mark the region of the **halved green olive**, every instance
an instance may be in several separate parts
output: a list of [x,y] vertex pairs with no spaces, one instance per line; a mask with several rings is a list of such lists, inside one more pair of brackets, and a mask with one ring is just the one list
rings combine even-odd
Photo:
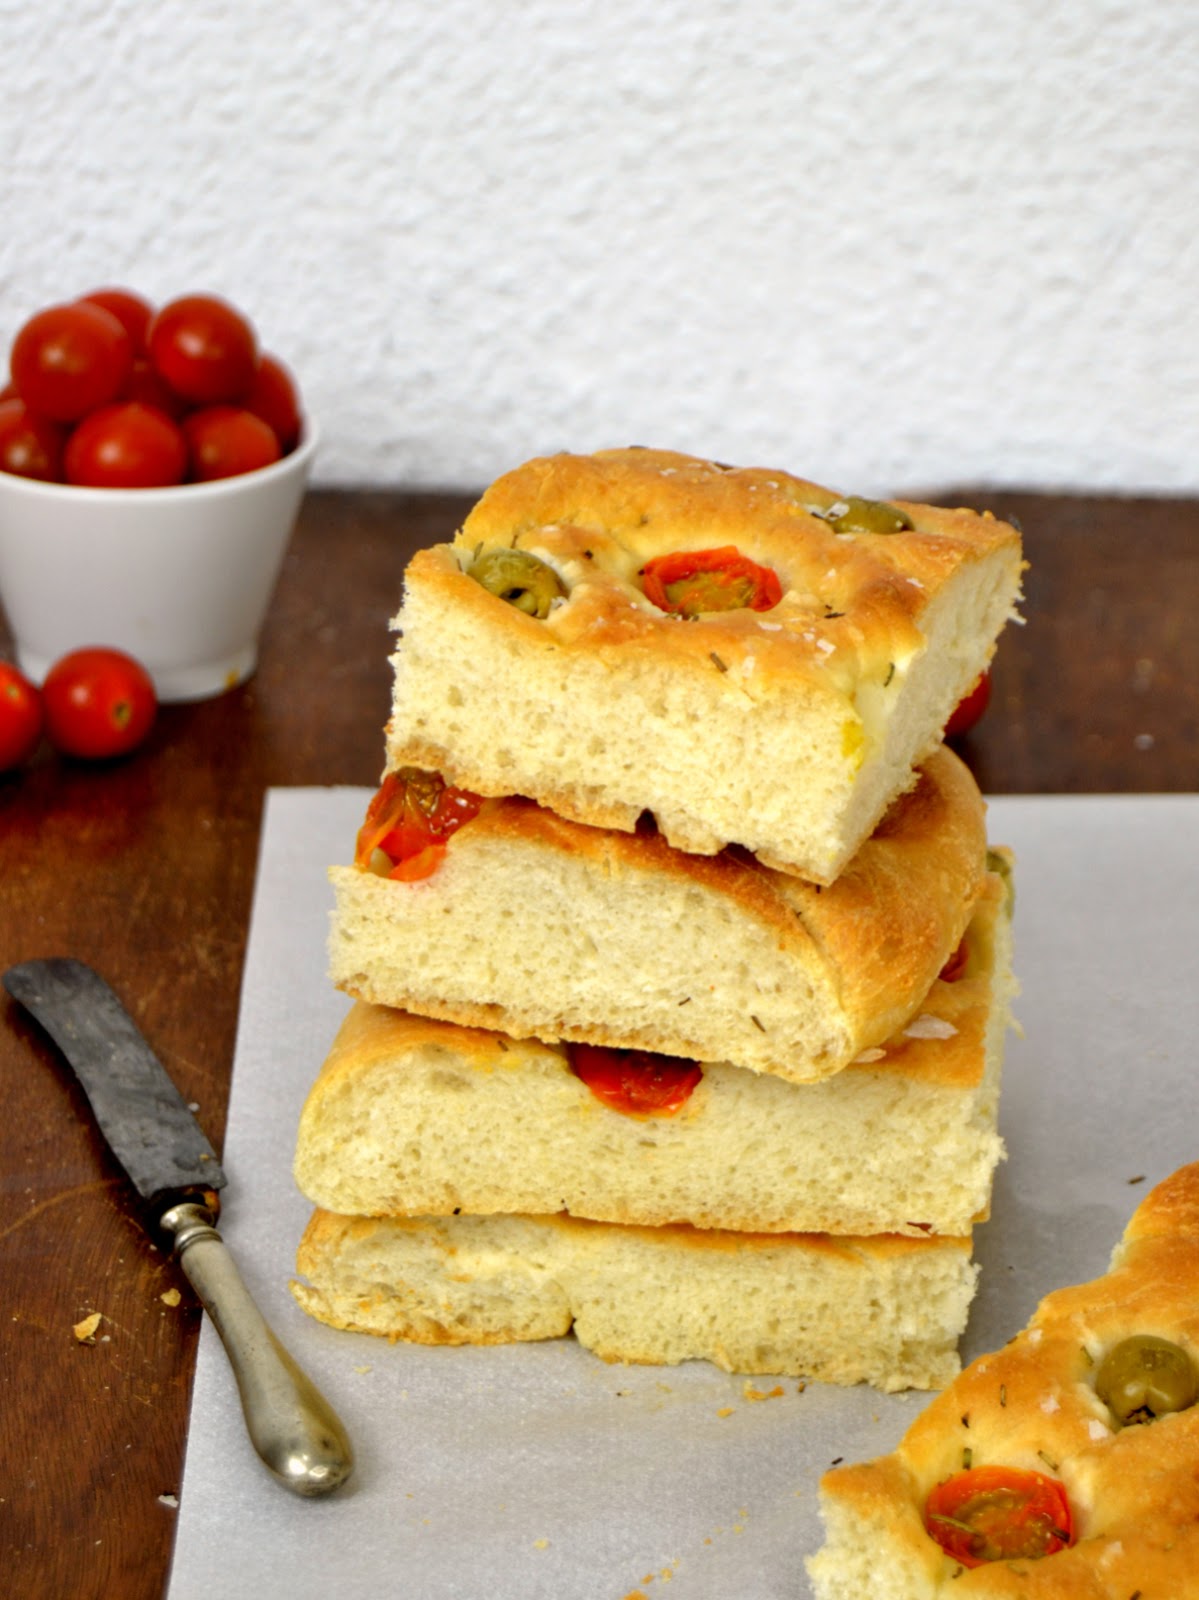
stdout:
[[856,533],[892,534],[911,529],[915,526],[910,517],[896,506],[885,502],[850,496],[832,505],[825,514],[826,519],[837,532]]
[[546,562],[526,552],[505,548],[496,548],[481,553],[467,570],[467,575],[475,579],[487,590],[526,614],[541,619],[548,616],[552,600],[565,596],[566,590],[555,572]]
[[1199,1397],[1199,1376],[1189,1355],[1175,1342],[1153,1335],[1135,1335],[1118,1342],[1105,1356],[1096,1378],[1096,1392],[1122,1426],[1151,1421],[1166,1414],[1188,1409]]

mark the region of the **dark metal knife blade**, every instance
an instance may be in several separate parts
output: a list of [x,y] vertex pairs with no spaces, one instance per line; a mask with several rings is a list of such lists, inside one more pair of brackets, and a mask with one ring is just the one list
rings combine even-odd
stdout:
[[158,1219],[223,1343],[235,1375],[250,1437],[263,1462],[282,1485],[302,1496],[322,1494],[344,1482],[352,1468],[352,1450],[345,1430],[332,1408],[283,1347],[256,1307],[216,1227],[216,1192],[227,1180],[214,1151],[164,1068],[109,985],[91,968],[75,959],[53,958],[22,963],[3,973],[3,984],[53,1039],[76,1073],[108,1144],[142,1197],[162,1208]]

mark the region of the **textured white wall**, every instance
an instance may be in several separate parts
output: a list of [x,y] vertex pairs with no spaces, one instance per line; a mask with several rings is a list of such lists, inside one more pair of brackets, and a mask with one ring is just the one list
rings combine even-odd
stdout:
[[473,487],[531,453],[636,441],[791,467],[839,486],[894,491],[981,480],[1003,485],[1199,490],[1199,298],[1196,268],[1199,77],[1196,0],[599,0],[594,4],[452,0],[76,0],[0,1],[0,336],[7,338],[33,308],[107,282],[126,282],[157,299],[204,287],[238,300],[298,374],[323,431],[321,482]]

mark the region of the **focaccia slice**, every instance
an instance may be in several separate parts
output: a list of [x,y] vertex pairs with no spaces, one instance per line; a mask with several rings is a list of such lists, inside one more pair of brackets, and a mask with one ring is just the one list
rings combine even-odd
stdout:
[[[296,1183],[310,1201],[328,1211],[365,1216],[567,1212],[596,1220],[764,1231],[965,1235],[988,1208],[993,1173],[1003,1147],[996,1127],[1004,1035],[1012,991],[1007,884],[991,873],[959,954],[929,991],[911,1025],[820,1084],[794,1084],[723,1063],[705,1065],[695,1087],[688,1065],[649,1055],[611,1063],[629,1075],[630,1092],[599,1082],[600,1098],[573,1069],[577,1047],[541,1044],[359,1003],[348,1014],[301,1115],[295,1160]],[[665,1071],[664,1112],[637,1112],[654,1101],[655,1069]]]
[[494,1344],[556,1338],[570,1332],[605,1361],[668,1364],[703,1358],[732,1373],[801,1375],[836,1383],[868,1382],[884,1390],[941,1385],[958,1370],[957,1346],[977,1280],[968,1239],[842,1238],[623,1226],[559,1216],[515,1216],[359,1219],[316,1211],[299,1247],[293,1293],[306,1312],[335,1327],[429,1344]]
[[[1019,596],[1022,563],[1020,534],[987,514],[907,503],[859,503],[780,471],[728,468],[689,455],[653,449],[538,458],[499,479],[481,498],[452,543],[419,552],[406,572],[387,748],[389,768],[412,765],[442,772],[453,784],[489,796],[522,794],[573,820],[631,832],[647,812],[672,846],[703,855],[740,843],[766,863],[825,884],[834,880],[938,741],[949,715],[986,666]],[[778,585],[710,581],[697,596],[653,585],[654,561],[724,552],[726,577],[746,560]],[[521,570],[495,564],[504,551],[534,564],[522,587]]]
[[[1199,1363],[1199,1163],[1181,1169],[1147,1194],[1114,1252],[1109,1273],[1089,1283],[1057,1290],[1045,1297],[1025,1330],[999,1352],[979,1358],[917,1418],[893,1455],[826,1473],[820,1489],[828,1542],[807,1564],[818,1600],[1016,1600],[1181,1600],[1199,1593]],[[1031,1531],[1032,1542],[1061,1547],[1040,1555],[991,1559],[977,1546],[970,1565],[945,1551],[926,1529],[930,1492],[938,1490],[931,1511],[950,1518],[949,1531],[978,1546],[977,1513],[946,1511],[967,1491],[963,1471],[1038,1473],[1038,1496],[1054,1496],[1054,1518]],[[1122,1415],[1147,1398],[1156,1419],[1121,1425]],[[1150,1337],[1148,1350],[1126,1342]]]
[[926,763],[918,787],[901,797],[835,884],[824,890],[730,850],[715,858],[686,855],[655,835],[625,834],[568,822],[526,800],[491,801],[450,838],[437,870],[416,882],[396,881],[353,866],[331,869],[336,898],[330,933],[330,972],[338,988],[370,1002],[549,1042],[566,1039],[738,1065],[803,1083],[829,1076],[907,1025],[964,933],[986,877],[985,806],[965,765],[943,746]]

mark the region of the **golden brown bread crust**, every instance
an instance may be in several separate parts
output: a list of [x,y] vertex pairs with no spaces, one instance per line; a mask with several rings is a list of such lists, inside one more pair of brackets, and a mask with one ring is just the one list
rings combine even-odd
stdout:
[[[1043,1300],[1026,1329],[1000,1351],[977,1359],[916,1420],[893,1455],[826,1474],[821,1492],[835,1519],[855,1517],[878,1548],[880,1574],[902,1561],[926,1579],[928,1588],[911,1594],[1026,1598],[1030,1600],[1127,1600],[1134,1594],[1172,1600],[1199,1592],[1199,1405],[1144,1425],[1119,1428],[1093,1388],[1099,1364],[1112,1345],[1133,1334],[1152,1333],[1174,1341],[1199,1360],[1199,1163],[1182,1168],[1155,1188],[1134,1213],[1107,1274],[1091,1282],[1054,1291]],[[1042,1560],[998,1562],[961,1572],[922,1530],[923,1505],[934,1484],[962,1469],[965,1448],[973,1465],[1001,1464],[1054,1473],[1064,1484],[1075,1519],[1077,1543]]]
[[[455,898],[462,901],[471,857],[518,843],[535,846],[550,872],[557,857],[588,862],[598,885],[649,874],[665,890],[672,882],[697,885],[724,899],[803,969],[817,969],[835,996],[840,1044],[819,1060],[773,1059],[761,1024],[743,1049],[693,1032],[700,1009],[671,996],[661,1006],[659,1034],[652,1038],[623,1033],[613,1010],[582,1016],[571,1011],[573,993],[555,993],[549,985],[523,995],[523,1010],[477,988],[466,1000],[415,987],[423,980],[412,965],[373,968],[370,949],[355,949],[356,970],[343,970],[335,941],[333,974],[339,987],[361,999],[512,1035],[647,1049],[704,1060],[727,1060],[805,1083],[845,1066],[860,1050],[881,1044],[910,1020],[966,929],[986,877],[985,807],[972,776],[961,761],[943,746],[927,761],[916,788],[896,801],[882,824],[828,889],[770,869],[742,851],[727,850],[717,857],[686,856],[655,835],[614,833],[567,821],[527,801],[509,799],[487,807],[449,841],[447,861],[461,869]],[[437,875],[418,886],[372,878],[367,886],[382,915],[399,923],[440,893]]]
[[[503,476],[483,496],[452,543],[417,553],[406,574],[408,601],[396,624],[409,635],[395,654],[396,694],[388,736],[388,765],[440,769],[452,783],[490,796],[519,792],[574,820],[630,831],[647,809],[678,848],[706,854],[738,841],[772,865],[829,883],[935,743],[952,706],[988,662],[996,636],[1018,595],[1021,562],[1018,532],[988,515],[897,502],[916,526],[894,534],[838,533],[815,511],[838,502],[832,491],[765,469],[730,469],[670,451],[626,450],[540,458]],[[729,545],[778,574],[785,592],[767,613],[744,607],[687,621],[658,609],[644,594],[641,570],[651,556]],[[466,572],[478,552],[515,547],[550,562],[568,591],[540,620],[491,595]],[[456,628],[453,660],[429,647],[451,617]],[[713,758],[704,772],[692,768],[697,729],[711,741]],[[470,638],[487,666],[483,682],[461,660]],[[487,700],[503,701],[498,736],[482,710]],[[935,632],[942,641],[935,668],[923,659]],[[962,613],[944,623],[950,588]],[[962,587],[977,581],[977,593],[967,602]]]

